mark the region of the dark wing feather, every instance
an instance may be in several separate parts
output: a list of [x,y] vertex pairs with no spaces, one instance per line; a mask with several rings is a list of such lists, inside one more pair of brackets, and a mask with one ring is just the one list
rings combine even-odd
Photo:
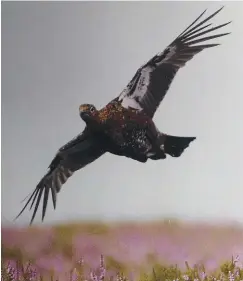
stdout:
[[30,210],[35,203],[34,211],[30,223],[31,225],[34,219],[43,194],[44,193],[43,201],[42,216],[42,222],[45,216],[50,191],[51,191],[54,210],[56,207],[56,201],[57,195],[60,191],[62,186],[73,173],[78,170],[84,167],[90,163],[94,161],[105,153],[105,150],[101,147],[102,143],[100,141],[96,136],[89,133],[86,126],[86,129],[79,135],[65,145],[59,149],[56,155],[49,166],[49,170],[46,174],[40,181],[33,192],[23,208],[16,218],[17,219],[31,202]]
[[194,45],[196,44],[229,34],[230,33],[223,33],[204,37],[200,37],[225,26],[229,24],[230,22],[213,27],[207,28],[212,25],[210,24],[203,25],[206,23],[223,9],[221,8],[211,15],[197,24],[196,23],[203,15],[206,11],[206,10],[191,24],[162,52],[156,55],[144,65],[140,67],[130,82],[117,99],[120,100],[123,106],[127,108],[129,107],[144,111],[152,118],[157,108],[163,99],[170,85],[178,70],[182,67],[198,53],[207,48],[214,47],[221,44],[204,44]]

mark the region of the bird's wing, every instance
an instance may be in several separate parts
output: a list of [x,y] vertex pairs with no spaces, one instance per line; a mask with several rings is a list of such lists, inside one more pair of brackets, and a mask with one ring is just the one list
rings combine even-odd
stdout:
[[194,55],[200,52],[204,49],[216,46],[221,44],[200,44],[205,41],[206,41],[229,34],[230,33],[224,33],[207,36],[202,36],[229,24],[231,22],[208,28],[212,24],[207,22],[222,10],[223,7],[197,24],[198,20],[202,17],[206,10],[190,25],[166,48],[163,52],[159,53],[141,67],[138,70],[127,86],[121,93],[118,98],[123,107],[127,108],[131,107],[143,111],[152,118],[157,108],[161,102],[178,70],[185,65],[188,61],[192,59]]
[[57,193],[60,192],[62,186],[73,173],[78,170],[84,167],[90,163],[94,161],[105,153],[104,149],[101,146],[100,140],[90,133],[87,128],[84,131],[65,145],[60,148],[49,166],[49,170],[46,174],[40,181],[33,192],[23,208],[16,218],[17,219],[23,212],[26,208],[29,203],[31,202],[30,210],[35,203],[34,211],[31,220],[30,224],[32,224],[36,214],[43,192],[44,194],[43,200],[42,217],[42,222],[44,219],[47,205],[48,201],[49,193],[51,191],[54,210],[56,207],[56,203]]

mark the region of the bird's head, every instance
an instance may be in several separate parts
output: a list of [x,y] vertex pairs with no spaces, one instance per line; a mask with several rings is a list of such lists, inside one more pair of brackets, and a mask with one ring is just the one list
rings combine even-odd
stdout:
[[93,122],[96,118],[98,114],[98,112],[95,106],[91,104],[83,104],[79,106],[79,114],[80,116],[86,123],[93,120]]

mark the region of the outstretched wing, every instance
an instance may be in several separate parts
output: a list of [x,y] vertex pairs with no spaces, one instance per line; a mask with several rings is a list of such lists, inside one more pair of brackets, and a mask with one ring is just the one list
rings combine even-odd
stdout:
[[206,10],[189,26],[184,31],[162,52],[156,55],[144,65],[140,67],[132,79],[127,86],[119,96],[118,99],[121,103],[123,107],[127,108],[131,107],[143,111],[152,118],[157,108],[161,102],[178,70],[185,65],[188,61],[192,59],[194,55],[207,48],[213,47],[221,44],[197,44],[199,43],[219,37],[229,34],[230,33],[224,33],[203,37],[202,36],[225,26],[229,24],[230,22],[213,27],[208,28],[212,24],[207,22],[221,11],[223,7],[202,21],[196,24],[206,11]]
[[36,214],[43,192],[44,194],[43,200],[42,217],[42,222],[44,219],[49,196],[49,192],[51,191],[54,210],[56,207],[56,203],[57,193],[60,192],[62,186],[73,173],[78,170],[84,167],[98,158],[106,152],[101,146],[100,140],[94,135],[90,133],[86,127],[84,131],[65,145],[60,148],[49,166],[49,170],[46,174],[40,181],[33,192],[23,208],[16,218],[17,219],[23,212],[26,208],[28,204],[32,201],[30,208],[31,209],[35,203],[34,211],[31,220],[30,224],[32,224]]

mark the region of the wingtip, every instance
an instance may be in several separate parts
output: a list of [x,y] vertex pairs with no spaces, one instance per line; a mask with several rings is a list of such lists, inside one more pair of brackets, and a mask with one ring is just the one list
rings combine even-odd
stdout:
[[226,32],[228,33],[223,33],[222,36],[230,35],[232,32]]
[[17,216],[12,220],[15,221],[19,218],[22,213],[23,213],[24,209],[22,209],[21,212],[19,212]]
[[219,13],[225,6],[224,5],[222,6],[217,10],[216,11],[214,14],[215,15]]
[[44,221],[45,215],[46,214],[42,215],[42,223]]
[[[190,33],[196,29],[196,28],[200,27],[206,22],[207,22],[218,14],[224,7],[225,6],[222,6],[212,14],[208,16],[208,17],[197,24],[195,25],[196,22],[204,15],[207,10],[206,8],[185,30],[184,31],[180,33],[174,41],[180,37],[182,37],[189,33]],[[230,23],[230,22],[226,24],[224,25],[226,25]],[[210,23],[209,25],[211,25]],[[204,28],[206,27],[202,27]],[[198,30],[201,30],[202,28],[201,29]]]
[[15,222],[19,216],[18,214],[13,220],[13,222]]
[[34,218],[33,215],[29,224],[29,226],[32,226],[35,216]]
[[231,24],[233,21],[232,20],[230,21],[225,23],[224,26]]
[[208,8],[206,8],[201,14],[201,16],[205,14],[207,12]]

